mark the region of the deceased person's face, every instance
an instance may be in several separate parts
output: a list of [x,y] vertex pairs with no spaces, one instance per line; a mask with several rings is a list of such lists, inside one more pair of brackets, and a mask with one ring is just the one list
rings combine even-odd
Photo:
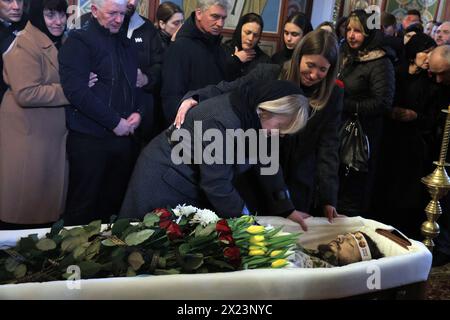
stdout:
[[359,246],[367,246],[366,242],[364,241],[361,233],[357,232],[352,234],[348,233],[344,235],[338,235],[335,240],[323,245],[319,245],[318,249],[322,256],[327,260],[331,262],[335,265],[341,266],[353,263],[360,262],[362,259],[360,251],[358,245],[356,241],[362,240],[359,242]]

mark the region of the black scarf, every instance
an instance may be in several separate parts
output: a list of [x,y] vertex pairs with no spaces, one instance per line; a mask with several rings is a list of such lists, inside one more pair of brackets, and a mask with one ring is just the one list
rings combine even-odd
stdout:
[[44,9],[44,0],[34,0],[30,2],[29,21],[37,28],[42,32],[49,37],[49,38],[55,45],[58,50],[61,46],[64,33],[60,36],[57,37],[51,34],[47,27],[45,22],[43,13]]
[[244,131],[252,128],[255,129],[261,129],[261,124],[257,112],[258,105],[264,102],[276,100],[286,96],[299,94],[303,95],[302,89],[297,85],[289,81],[281,80],[264,81],[258,80],[242,86],[232,92],[230,96],[230,101],[234,111],[241,121],[242,128]]

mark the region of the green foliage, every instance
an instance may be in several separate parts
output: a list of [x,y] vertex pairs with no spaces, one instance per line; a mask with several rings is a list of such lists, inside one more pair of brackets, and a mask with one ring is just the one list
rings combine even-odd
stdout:
[[[223,230],[219,232],[215,222],[204,227],[200,224],[192,223],[189,217],[178,218],[171,209],[165,212],[157,211],[145,216],[142,222],[132,223],[127,219],[112,218],[111,224],[102,227],[100,219],[85,226],[64,229],[63,220],[56,222],[44,238],[40,239],[34,234],[21,238],[15,247],[0,250],[0,284],[35,282],[70,279],[73,274],[67,268],[78,265],[82,279],[133,276],[144,274],[163,275],[171,275],[183,273],[198,273],[231,271],[246,268],[268,267],[273,260],[285,258],[289,247],[295,242],[298,235],[278,235],[280,229],[266,230],[268,256],[275,250],[282,250],[276,257],[248,257],[250,236],[245,230],[253,224],[253,219],[248,217],[226,220],[230,229],[224,241]],[[225,253],[226,249],[239,247],[237,260],[233,262]],[[167,230],[160,226],[160,214],[165,214],[164,221],[170,224]]]

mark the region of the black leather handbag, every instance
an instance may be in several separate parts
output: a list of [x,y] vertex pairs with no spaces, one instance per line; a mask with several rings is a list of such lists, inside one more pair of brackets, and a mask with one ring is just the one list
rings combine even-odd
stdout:
[[340,131],[340,147],[339,152],[341,165],[345,166],[347,170],[353,169],[354,171],[363,172],[369,172],[370,147],[368,137],[364,133],[357,114],[356,114],[345,122]]

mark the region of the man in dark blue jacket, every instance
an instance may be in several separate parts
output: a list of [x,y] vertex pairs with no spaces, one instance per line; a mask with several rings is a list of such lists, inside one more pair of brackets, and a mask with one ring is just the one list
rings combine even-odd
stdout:
[[181,28],[177,34],[176,41],[170,46],[165,55],[162,73],[163,82],[161,95],[162,97],[164,117],[167,125],[174,121],[181,98],[189,91],[199,89],[209,85],[214,85],[224,80],[231,80],[226,78],[225,64],[226,54],[221,45],[221,34],[227,14],[228,1],[224,0],[217,0],[214,5],[210,5],[211,1],[203,0],[197,0],[197,7],[191,16]]
[[[105,220],[110,216],[118,213],[136,158],[138,146],[133,134],[141,122],[139,91],[136,86],[138,62],[136,49],[120,30],[123,23],[126,10],[127,0],[92,0],[92,21],[82,29],[72,31],[59,53],[59,58],[61,82],[66,96],[72,105],[66,108],[66,117],[69,130],[67,149],[70,169],[69,174],[69,185],[65,216],[66,224],[83,224],[95,219],[101,218]],[[94,87],[89,88],[87,83],[91,71],[99,77]]]
[[[2,56],[7,50],[11,44],[14,40],[18,32],[24,29],[28,19],[25,16],[23,12],[24,10],[24,4],[23,0],[0,0],[0,71],[4,70],[3,69],[3,61]],[[7,86],[4,82],[3,77],[3,73],[1,73],[0,78],[0,103],[1,103],[3,96],[7,89]]]

